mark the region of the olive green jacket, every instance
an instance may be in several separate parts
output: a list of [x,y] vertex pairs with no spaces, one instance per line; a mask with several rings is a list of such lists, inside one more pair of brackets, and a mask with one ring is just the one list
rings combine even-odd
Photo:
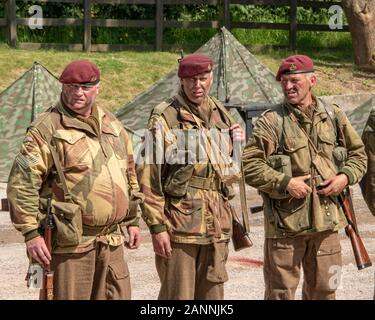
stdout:
[[[244,170],[246,182],[250,185],[260,190],[264,200],[265,228],[266,237],[271,238],[294,236],[306,233],[318,232],[326,230],[338,230],[347,224],[346,219],[336,197],[325,197],[317,194],[316,186],[326,179],[329,173],[328,167],[320,166],[318,171],[316,165],[316,151],[311,145],[306,135],[301,128],[303,128],[321,155],[333,164],[336,143],[347,148],[347,159],[338,171],[347,175],[350,185],[357,183],[366,171],[366,157],[363,144],[359,136],[349,122],[344,112],[337,106],[332,106],[334,115],[330,116],[321,101],[318,99],[312,119],[309,118],[298,109],[286,103],[278,105],[273,109],[266,112],[257,120],[252,137],[247,144],[243,153]],[[290,196],[286,189],[291,178],[309,174],[312,178],[305,182],[313,188],[313,192],[303,199],[297,199]],[[288,156],[276,166],[271,166],[271,157],[277,153]],[[290,166],[283,167],[283,161],[290,159]],[[278,134],[283,131],[282,137]],[[332,124],[336,119],[336,125]]]

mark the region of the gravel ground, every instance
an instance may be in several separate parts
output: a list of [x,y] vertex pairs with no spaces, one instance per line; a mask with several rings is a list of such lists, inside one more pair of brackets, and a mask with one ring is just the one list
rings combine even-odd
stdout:
[[[263,220],[262,213],[250,215],[251,231],[251,237],[255,246],[235,253],[231,245],[227,268],[229,275],[229,280],[225,285],[225,300],[259,300],[263,299],[264,287],[262,270],[263,248]],[[0,300],[38,299],[38,290],[26,288],[26,284],[24,280],[28,265],[25,249],[22,238],[19,233],[14,230],[9,219],[9,213],[0,211],[0,271]],[[143,239],[141,247],[135,251],[127,251],[132,287],[132,298],[138,300],[149,299],[153,300],[157,298],[159,287],[159,281],[155,267],[151,239],[143,222],[141,226]],[[341,284],[337,291],[337,299],[344,300],[372,300],[374,293],[374,271],[373,266],[357,272],[352,254],[350,242],[342,232],[341,237],[344,264],[342,273]],[[360,196],[359,187],[354,187],[354,202],[362,238],[371,258],[375,262],[375,218],[370,215],[366,206]],[[252,206],[262,203],[254,189],[248,188],[248,199]],[[5,185],[0,183],[0,197],[5,198]],[[301,299],[301,285],[297,292],[297,299]]]

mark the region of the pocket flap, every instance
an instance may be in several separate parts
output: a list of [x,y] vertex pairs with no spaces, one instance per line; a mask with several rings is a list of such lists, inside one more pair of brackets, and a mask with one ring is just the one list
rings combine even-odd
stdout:
[[171,205],[178,211],[184,214],[185,215],[190,215],[199,210],[201,210],[202,206],[202,199],[185,199],[171,198]]
[[341,247],[339,243],[338,245],[328,246],[327,247],[323,246],[318,249],[316,255],[319,256],[332,255],[341,252]]
[[128,267],[126,263],[122,261],[117,261],[119,262],[114,262],[113,264],[109,265],[109,268],[112,272],[114,276],[117,280],[126,278],[129,276],[129,272]]
[[321,141],[327,144],[332,145],[335,143],[336,138],[331,132],[327,132],[323,131],[324,132],[319,132],[318,137]]
[[53,135],[54,138],[60,139],[70,144],[74,144],[79,140],[85,137],[85,133],[77,131],[69,131],[57,130]]
[[79,205],[72,203],[53,201],[53,207],[55,210],[55,214],[62,214],[66,219],[71,220],[72,220],[74,216],[80,213],[80,209],[81,209]]
[[303,148],[307,147],[307,143],[305,139],[302,140],[300,137],[287,137],[286,135],[285,139],[284,146],[283,145],[285,151],[289,153],[291,153],[295,152],[300,149]]

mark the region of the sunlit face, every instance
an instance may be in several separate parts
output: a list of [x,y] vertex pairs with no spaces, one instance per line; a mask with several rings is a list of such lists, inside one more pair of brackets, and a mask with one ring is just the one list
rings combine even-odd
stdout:
[[62,98],[67,107],[73,111],[83,116],[89,116],[91,113],[92,107],[95,101],[96,97],[99,92],[99,84],[93,85],[69,84],[63,84],[62,91]]
[[204,100],[208,94],[211,88],[213,81],[213,75],[212,70],[211,72],[207,72],[199,74],[191,78],[181,78],[181,83],[184,91],[189,100],[197,105],[201,105]]
[[303,105],[306,101],[311,100],[311,91],[312,87],[316,84],[316,76],[312,73],[306,74],[300,73],[302,74],[286,74],[281,76],[281,84],[284,95],[288,102],[291,104]]

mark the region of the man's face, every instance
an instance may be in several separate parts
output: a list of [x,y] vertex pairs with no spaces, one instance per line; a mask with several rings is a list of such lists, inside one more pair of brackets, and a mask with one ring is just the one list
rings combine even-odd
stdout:
[[282,75],[281,80],[281,84],[284,95],[290,104],[295,104],[300,105],[311,97],[311,88],[315,85],[316,81],[316,76],[313,74],[285,74],[287,75]]
[[99,91],[99,84],[93,85],[68,84],[63,84],[62,92],[63,98],[64,103],[73,111],[79,114],[84,116],[88,116],[91,114],[91,110],[94,103],[97,95]]
[[191,78],[181,78],[181,82],[184,91],[189,100],[194,103],[198,105],[202,104],[205,98],[208,94],[211,88],[213,80],[213,75],[212,70],[211,72],[207,72],[199,74]]

